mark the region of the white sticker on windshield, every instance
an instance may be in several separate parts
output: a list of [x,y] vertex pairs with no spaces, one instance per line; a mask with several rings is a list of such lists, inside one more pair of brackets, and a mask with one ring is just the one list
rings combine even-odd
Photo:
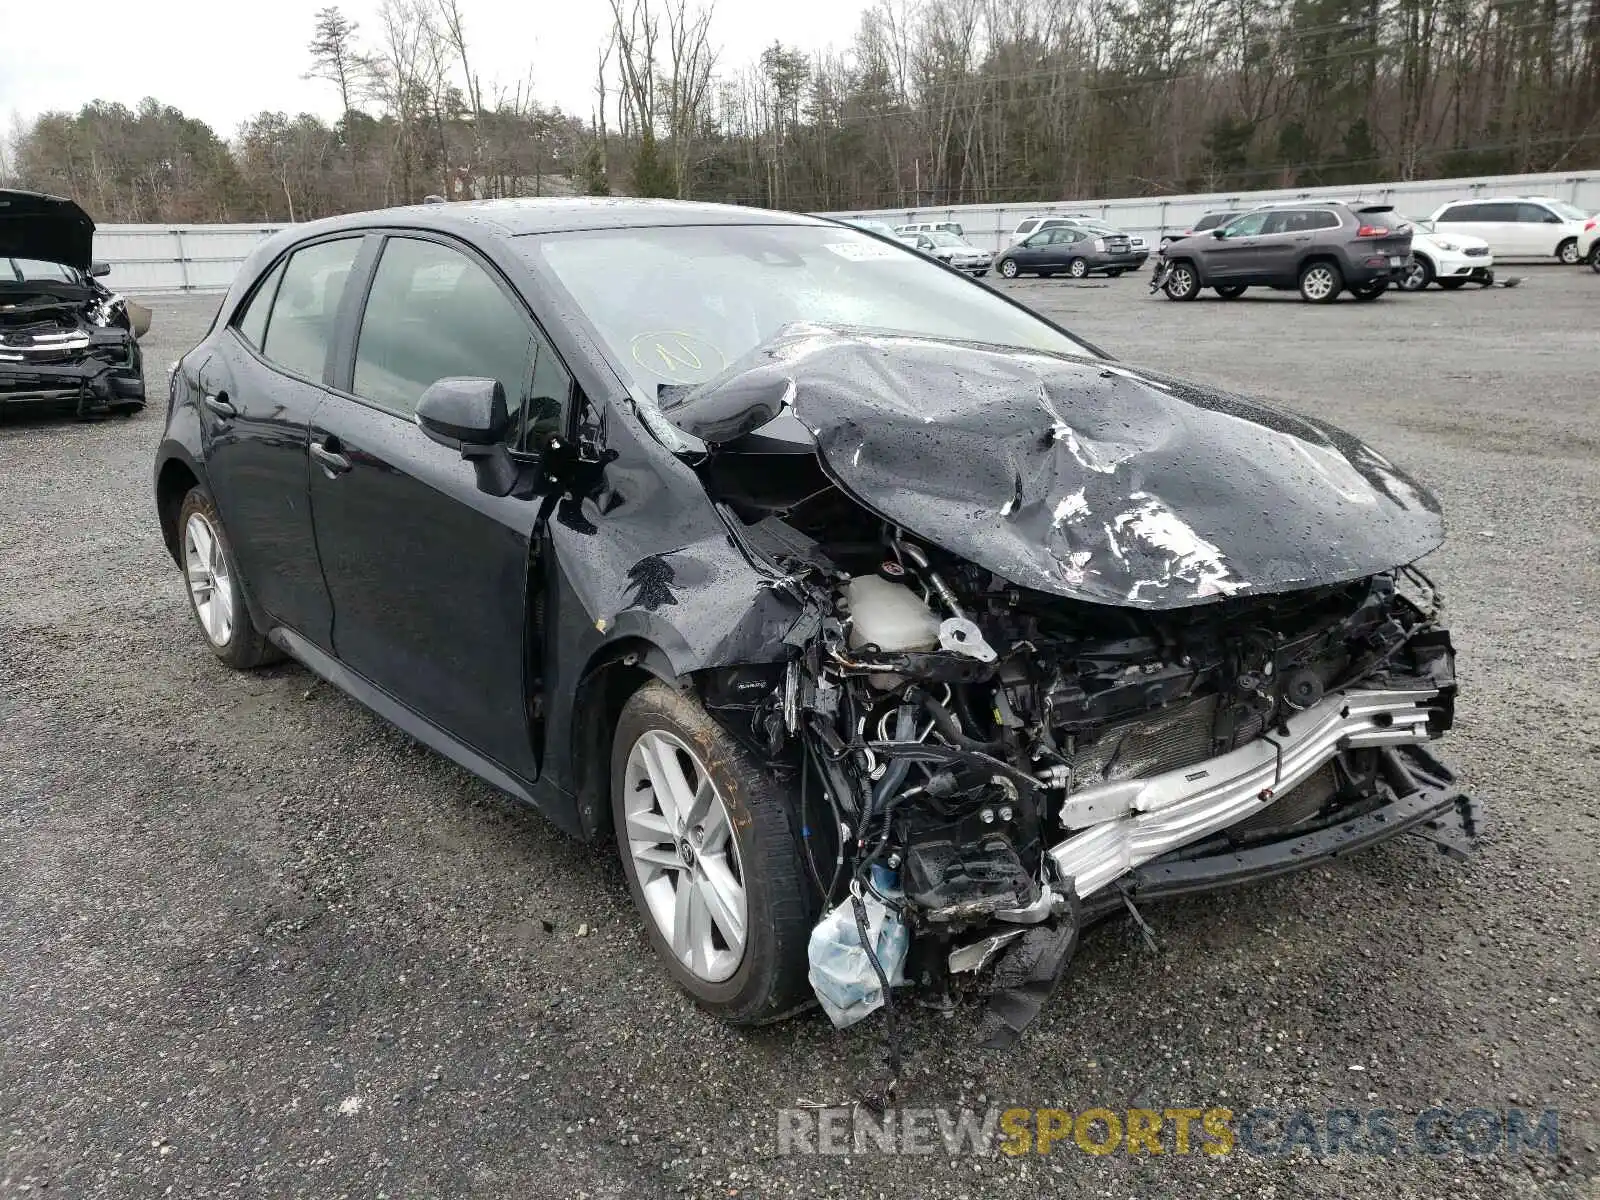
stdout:
[[825,243],[826,248],[841,257],[853,261],[862,261],[888,259],[897,257],[899,252],[892,246],[874,241]]

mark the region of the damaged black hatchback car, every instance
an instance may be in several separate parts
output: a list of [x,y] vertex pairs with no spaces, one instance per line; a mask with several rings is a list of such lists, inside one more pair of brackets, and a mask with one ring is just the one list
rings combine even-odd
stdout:
[[110,267],[90,261],[95,223],[71,200],[28,192],[0,190],[0,409],[12,405],[70,405],[80,417],[139,411],[146,401],[139,339],[149,326],[149,311],[115,294],[98,281]]
[[1376,451],[1325,423],[1119,363],[1012,301],[906,248],[827,220],[719,206],[624,200],[556,200],[425,206],[337,218],[280,233],[250,258],[204,341],[179,362],[154,478],[161,527],[209,646],[240,669],[285,652],[423,741],[585,838],[614,839],[650,941],[685,990],[732,1022],[770,1021],[815,997],[844,1025],[910,989],[987,992],[991,1043],[1012,1039],[1062,976],[1083,923],[1118,906],[1283,873],[1414,829],[1466,845],[1473,808],[1425,745],[1451,727],[1456,681],[1436,591],[1414,564],[1444,537],[1435,498]]

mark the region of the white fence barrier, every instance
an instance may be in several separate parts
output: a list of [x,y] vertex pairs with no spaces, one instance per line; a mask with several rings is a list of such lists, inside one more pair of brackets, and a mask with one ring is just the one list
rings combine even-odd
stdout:
[[1014,228],[1026,217],[1058,213],[1093,215],[1131,234],[1143,235],[1155,246],[1163,233],[1181,232],[1206,212],[1247,208],[1272,201],[1320,198],[1345,198],[1392,204],[1405,216],[1424,219],[1443,204],[1454,199],[1522,195],[1538,195],[1565,200],[1587,211],[1600,210],[1600,172],[1570,172],[1547,174],[1384,183],[1156,197],[850,211],[824,214],[835,217],[869,218],[895,225],[913,222],[954,222],[962,224],[967,240],[997,252],[1011,243]]
[[[1600,171],[1409,182],[1176,196],[859,211],[824,214],[839,217],[866,217],[897,224],[915,221],[959,222],[970,241],[997,251],[1010,244],[1013,229],[1024,217],[1064,212],[1092,214],[1155,243],[1164,232],[1182,231],[1207,211],[1248,207],[1268,201],[1326,197],[1357,198],[1394,205],[1405,215],[1424,218],[1442,204],[1456,198],[1519,195],[1543,195],[1566,200],[1586,210],[1600,210]],[[109,286],[126,293],[224,290],[256,243],[284,226],[234,224],[226,225],[100,225],[95,234],[95,256],[112,264]]]
[[233,224],[172,226],[168,225],[111,224],[97,226],[94,242],[94,258],[111,263],[112,272],[105,282],[113,289],[126,294],[225,290],[255,245],[284,226]]

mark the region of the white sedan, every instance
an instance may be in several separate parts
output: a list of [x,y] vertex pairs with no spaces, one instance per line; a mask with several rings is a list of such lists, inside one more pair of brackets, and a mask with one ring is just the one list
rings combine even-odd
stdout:
[[1431,221],[1413,220],[1412,225],[1411,261],[1398,280],[1398,286],[1404,291],[1421,291],[1436,281],[1444,289],[1453,290],[1471,281],[1487,286],[1493,282],[1493,257],[1488,242],[1481,238],[1453,231],[1442,231]]

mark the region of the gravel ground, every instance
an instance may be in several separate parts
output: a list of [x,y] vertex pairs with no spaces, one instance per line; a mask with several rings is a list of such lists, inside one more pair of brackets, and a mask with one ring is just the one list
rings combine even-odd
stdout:
[[[1342,423],[1406,465],[1442,494],[1451,537],[1429,566],[1447,591],[1463,676],[1458,728],[1443,746],[1488,813],[1481,854],[1463,865],[1410,838],[1289,880],[1149,909],[1159,953],[1117,919],[1088,933],[1065,984],[1018,1050],[998,1058],[971,1050],[972,1010],[910,1019],[904,1105],[1347,1107],[1560,1109],[1560,1155],[1089,1157],[1067,1146],[1046,1157],[779,1156],[776,1109],[805,1101],[847,1105],[881,1062],[879,1023],[837,1034],[817,1012],[757,1033],[731,1032],[687,1003],[653,962],[612,853],[578,845],[293,666],[236,676],[205,654],[156,531],[148,477],[162,406],[128,422],[0,421],[0,1194],[363,1196],[1184,1196],[1598,1196],[1600,795],[1600,418],[1599,277],[1548,268],[1515,290],[1436,292],[1322,309],[1279,295],[1179,305],[1148,297],[1142,280],[1016,283],[1014,293],[1127,360],[1219,382]],[[208,321],[215,299],[163,299],[146,346],[152,390]]]

